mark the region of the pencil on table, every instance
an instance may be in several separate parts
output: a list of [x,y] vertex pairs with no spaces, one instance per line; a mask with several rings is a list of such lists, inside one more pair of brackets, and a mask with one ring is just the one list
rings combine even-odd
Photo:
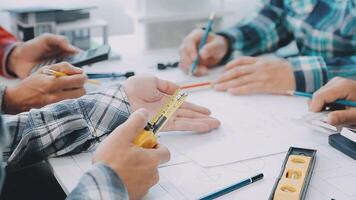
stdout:
[[203,82],[199,83],[196,83],[184,85],[179,88],[183,89],[190,89],[206,86],[210,86],[212,85],[211,82]]
[[[51,75],[58,77],[69,76],[66,73],[60,72],[53,70],[49,69],[45,69],[42,71],[44,74]],[[88,79],[87,82],[92,84],[99,85],[100,85],[100,82],[96,80],[94,80]]]

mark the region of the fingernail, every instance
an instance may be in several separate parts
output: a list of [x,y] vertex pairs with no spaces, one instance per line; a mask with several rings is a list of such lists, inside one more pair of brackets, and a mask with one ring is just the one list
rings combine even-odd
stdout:
[[336,121],[334,117],[330,116],[328,116],[326,122],[331,125],[335,125],[336,123]]
[[83,73],[83,69],[77,67],[73,67],[74,71],[77,73]]
[[220,91],[226,91],[226,88],[222,87],[224,86],[220,84],[218,84],[214,86],[215,90]]

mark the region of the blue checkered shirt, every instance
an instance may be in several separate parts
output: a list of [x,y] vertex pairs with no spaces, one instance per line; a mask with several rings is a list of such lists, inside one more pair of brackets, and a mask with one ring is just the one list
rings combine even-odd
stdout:
[[301,91],[314,92],[335,76],[339,76],[352,78],[356,78],[356,0],[268,0],[256,16],[243,20],[236,25],[219,33],[223,35],[229,39],[231,45],[230,52],[234,50],[245,55],[256,55],[273,52],[295,40],[299,51],[297,56],[287,58],[294,68],[297,90]]
[[[78,99],[67,100],[38,109],[33,109],[27,112],[16,115],[3,115],[5,126],[9,127],[10,139],[11,143],[5,147],[3,154],[4,159],[9,170],[25,166],[44,159],[51,157],[67,155],[79,153],[93,146],[126,120],[130,114],[130,106],[124,90],[121,85],[115,85],[103,91],[88,94]],[[77,186],[68,197],[68,199],[128,199],[128,193],[123,183],[115,172],[107,166],[103,164],[95,164],[81,179]]]

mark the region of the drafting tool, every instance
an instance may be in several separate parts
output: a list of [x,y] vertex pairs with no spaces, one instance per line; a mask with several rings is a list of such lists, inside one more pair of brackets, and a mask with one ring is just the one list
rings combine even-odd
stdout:
[[202,82],[200,83],[195,83],[183,85],[180,87],[182,90],[185,89],[189,89],[201,87],[210,86],[211,88],[212,84],[211,82]]
[[[290,95],[306,97],[311,99],[313,96],[313,94],[309,93],[300,92],[296,91],[289,91],[286,93]],[[336,100],[334,103],[335,104],[344,105],[342,106],[356,107],[356,102],[351,101],[347,100]],[[331,106],[333,103],[330,104]]]
[[77,67],[82,67],[86,65],[92,64],[109,59],[110,50],[110,46],[106,45],[102,45],[97,48],[88,50],[86,51],[82,51],[76,54],[67,56],[61,56],[47,60],[43,62],[38,64],[32,69],[31,74],[35,72],[40,68],[44,66],[49,66],[58,63],[63,62],[67,62]]
[[338,150],[347,155],[353,159],[356,160],[356,134],[352,129],[344,127],[341,131],[340,133],[329,135],[329,139],[328,141],[331,146]]
[[236,190],[253,183],[262,179],[263,179],[264,176],[263,173],[261,173],[257,175],[250,178],[244,180],[235,184],[228,186],[222,189],[207,195],[201,198],[198,199],[201,200],[212,200]]
[[313,171],[315,163],[316,157],[316,150],[291,147],[287,153],[286,157],[283,164],[281,172],[274,186],[271,194],[268,200],[301,200],[305,199],[308,187]]
[[135,75],[135,72],[131,71],[128,72],[120,74],[122,73],[87,73],[88,78],[93,79],[112,78],[114,78],[112,79],[123,77],[128,78]]
[[140,135],[138,135],[135,139],[133,143],[137,146],[145,148],[154,148],[157,144],[157,140],[156,133],[157,133],[163,128],[166,123],[175,112],[183,103],[187,97],[187,93],[182,92],[178,89],[168,100],[165,105],[161,108],[157,115],[153,117],[153,119],[146,126]]
[[[215,17],[215,13],[214,13],[210,15],[207,26],[205,29],[205,32],[199,45],[198,51],[203,48],[206,43],[210,32],[211,32]],[[191,67],[190,75],[194,75],[194,74],[199,63],[199,51],[197,57],[194,61]]]
[[[62,72],[55,71],[50,69],[44,69],[43,68],[42,73],[49,75],[52,75],[57,77],[68,76],[68,75]],[[91,79],[87,80],[88,83],[97,84],[95,85],[100,85],[100,82],[95,80],[90,80]]]

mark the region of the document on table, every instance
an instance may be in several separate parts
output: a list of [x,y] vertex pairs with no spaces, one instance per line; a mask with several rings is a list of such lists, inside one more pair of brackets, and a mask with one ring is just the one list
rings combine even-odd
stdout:
[[[243,161],[221,166],[213,167],[202,167],[193,162],[189,162],[173,166],[165,167],[159,169],[160,177],[159,183],[151,189],[149,193],[144,199],[174,199],[178,200],[183,199],[196,199],[219,189],[237,182],[261,172],[265,175],[264,179],[249,186],[235,191],[220,198],[223,199],[237,199],[241,200],[254,199],[266,199],[270,194],[276,178],[280,172],[283,161],[285,157],[285,152],[270,156]],[[355,173],[356,162],[334,149],[331,148],[326,144],[314,147],[317,149],[317,160],[307,194],[307,199],[343,199],[348,200],[355,199],[356,193],[353,187],[356,183],[356,171]]]
[[[300,124],[297,120],[307,112],[307,104],[305,99],[296,97],[287,96],[265,95],[233,96],[227,93],[212,91],[214,90],[205,90],[192,93],[188,96],[188,101],[208,107],[212,111],[212,115],[222,121],[221,128],[207,133],[199,133],[201,134],[186,132],[160,133],[160,141],[169,147],[173,147],[202,166],[207,167],[216,166],[278,153],[287,151],[290,146],[312,147],[321,143],[325,137],[321,134],[316,134],[310,129]],[[314,137],[310,136],[314,133]]]
[[299,120],[302,123],[306,126],[307,126],[317,131],[326,133],[327,134],[333,134],[338,132],[339,130],[339,128],[331,125],[326,122],[326,119],[329,112],[314,113],[310,112],[302,116]]

